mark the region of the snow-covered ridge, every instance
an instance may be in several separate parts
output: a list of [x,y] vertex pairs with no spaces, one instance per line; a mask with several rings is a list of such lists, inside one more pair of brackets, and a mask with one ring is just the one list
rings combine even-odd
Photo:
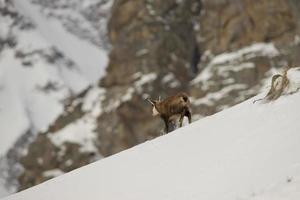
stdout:
[[101,76],[103,76],[108,60],[107,57],[106,52],[88,41],[83,40],[79,38],[73,34],[67,31],[61,24],[61,22],[53,20],[52,18],[46,18],[36,6],[29,1],[17,0],[15,2],[18,10],[25,16],[29,18],[35,24],[37,28],[39,33],[52,45],[61,51],[66,56],[74,62],[79,67],[79,71],[83,74],[87,81],[94,83],[98,81]]
[[[5,154],[19,136],[28,131],[35,132],[44,131],[55,118],[62,113],[65,99],[77,94],[92,84],[95,84],[104,74],[105,68],[107,64],[107,53],[100,47],[93,44],[88,40],[77,37],[78,33],[74,34],[65,28],[57,18],[49,18],[43,11],[47,10],[37,6],[31,1],[15,0],[4,3],[0,3],[2,7],[12,13],[11,15],[0,14],[1,31],[0,36],[1,41],[7,42],[9,45],[3,45],[0,50],[0,102],[1,106],[0,111],[0,123],[3,124],[0,129],[0,132],[5,133],[1,136],[0,151],[0,155]],[[104,10],[109,10],[109,4],[105,1]],[[88,1],[85,6],[97,3]],[[14,127],[9,123],[14,120]]]
[[218,112],[230,106],[223,103],[227,101],[226,98],[238,94],[238,97],[233,100],[237,103],[252,96],[257,94],[260,87],[264,86],[265,79],[258,82],[256,82],[257,76],[257,71],[263,68],[260,66],[260,59],[269,62],[270,68],[264,75],[266,79],[274,73],[276,67],[277,68],[281,65],[277,64],[274,64],[276,59],[280,54],[280,53],[273,43],[254,43],[232,52],[225,52],[218,55],[211,55],[210,51],[205,51],[203,58],[203,69],[190,83],[191,87],[197,87],[204,91],[206,91],[203,97],[196,99],[192,99],[192,103],[197,106],[210,106],[221,103],[217,108]]
[[258,56],[266,56],[273,57],[279,55],[279,52],[274,45],[275,44],[269,43],[255,43],[255,44],[245,47],[241,49],[236,52],[226,53],[221,54],[217,56],[212,60],[211,64],[215,65],[218,64],[226,63],[231,62],[238,59],[242,59],[244,57],[247,59]]
[[55,146],[61,147],[65,142],[69,142],[77,144],[81,146],[80,150],[84,152],[93,152],[97,154],[97,150],[95,144],[96,139],[97,135],[96,135],[95,131],[97,127],[97,118],[102,112],[101,107],[102,109],[101,103],[104,96],[105,90],[101,89],[97,87],[94,87],[89,90],[86,96],[82,101],[82,108],[85,112],[83,117],[68,125],[61,130],[54,133],[49,134],[48,136]]
[[[253,104],[253,100],[263,97],[264,93],[245,102],[209,117],[200,120],[171,133],[84,167],[4,199],[8,200],[29,199],[52,199],[104,199],[113,200],[118,199],[131,200],[166,199],[179,200],[186,199],[227,200],[238,199],[249,200],[254,199],[275,200],[295,200],[300,198],[300,159],[299,132],[300,93],[283,96],[275,101],[266,104],[260,103]],[[295,78],[300,74],[299,69],[292,72]],[[300,82],[297,78],[291,82]]]
[[241,64],[242,61],[257,57],[266,56],[264,57],[269,57],[271,58],[279,55],[279,51],[276,48],[273,43],[255,43],[253,44],[245,47],[237,51],[233,52],[226,52],[218,55],[213,58],[203,72],[200,73],[192,82],[192,84],[196,84],[200,82],[201,81],[205,82],[206,81],[212,76],[212,68],[216,68],[221,65],[224,65],[221,67],[224,72],[224,67],[231,70],[240,70],[244,68],[252,67],[251,63],[249,63],[242,65]]

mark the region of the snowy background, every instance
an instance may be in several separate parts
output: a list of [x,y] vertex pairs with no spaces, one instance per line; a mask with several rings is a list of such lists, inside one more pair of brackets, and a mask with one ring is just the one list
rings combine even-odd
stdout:
[[3,157],[23,134],[27,134],[27,139],[22,143],[27,143],[30,136],[46,130],[51,123],[63,112],[65,100],[81,92],[88,87],[95,84],[104,74],[108,60],[107,55],[109,48],[106,37],[106,23],[112,1],[103,1],[94,18],[101,14],[100,20],[94,22],[83,13],[100,1],[44,1],[16,0],[14,1],[1,1],[0,32],[0,126],[0,196],[3,196],[1,176],[7,163]]

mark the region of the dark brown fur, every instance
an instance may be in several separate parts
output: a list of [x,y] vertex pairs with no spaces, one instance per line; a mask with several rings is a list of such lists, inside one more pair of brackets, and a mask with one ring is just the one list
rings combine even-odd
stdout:
[[172,119],[172,117],[176,117],[176,114],[180,116],[179,120],[181,128],[184,116],[188,117],[189,123],[191,123],[191,116],[190,101],[186,93],[178,93],[178,94],[171,96],[170,96],[163,100],[162,101],[158,100],[159,101],[147,99],[156,109],[159,113],[159,115],[164,122],[165,124],[166,131],[168,134],[169,130],[169,123]]

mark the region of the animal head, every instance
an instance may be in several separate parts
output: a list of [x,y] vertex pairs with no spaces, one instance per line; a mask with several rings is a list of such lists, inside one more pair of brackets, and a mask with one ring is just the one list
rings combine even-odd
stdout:
[[159,100],[152,100],[148,98],[146,99],[152,106],[152,116],[156,116],[160,114],[158,110],[157,109],[157,105],[160,101],[160,97]]

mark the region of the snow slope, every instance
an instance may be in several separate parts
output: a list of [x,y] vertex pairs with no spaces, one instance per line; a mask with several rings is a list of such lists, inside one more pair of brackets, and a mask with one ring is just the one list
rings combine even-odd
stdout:
[[55,200],[53,199],[99,199],[114,200],[118,199],[129,200],[147,200],[160,199],[185,200],[200,199],[211,200],[216,199],[221,200],[243,200],[247,199],[264,200],[300,200],[300,144],[300,125],[299,121],[300,105],[300,92],[292,95],[283,96],[274,102],[265,104],[259,103],[253,104],[253,100],[262,97],[258,96],[243,103],[179,129],[169,134],[147,142],[138,146],[53,179],[37,186],[3,199],[10,200],[33,199]]

